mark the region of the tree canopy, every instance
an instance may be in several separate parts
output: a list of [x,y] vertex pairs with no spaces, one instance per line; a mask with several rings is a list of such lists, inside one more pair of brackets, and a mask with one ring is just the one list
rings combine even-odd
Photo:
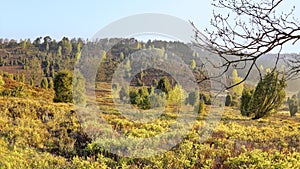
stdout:
[[72,80],[73,76],[71,71],[65,70],[58,72],[54,79],[54,86],[55,94],[54,101],[57,102],[61,102],[72,103],[73,99],[72,94]]

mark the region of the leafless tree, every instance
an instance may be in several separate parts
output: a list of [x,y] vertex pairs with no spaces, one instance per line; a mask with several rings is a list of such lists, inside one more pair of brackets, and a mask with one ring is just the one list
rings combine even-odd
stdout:
[[[253,69],[257,69],[261,75],[260,70],[257,64],[257,59],[269,53],[275,51],[278,53],[274,67],[274,71],[279,59],[285,59],[281,54],[283,46],[290,42],[294,45],[300,38],[300,25],[298,20],[294,16],[295,7],[291,8],[287,13],[277,11],[284,0],[214,0],[213,6],[217,9],[221,11],[227,10],[228,14],[224,14],[213,12],[213,17],[211,21],[212,29],[206,29],[203,35],[191,21],[195,34],[194,40],[194,45],[215,54],[223,61],[221,65],[213,65],[217,68],[223,68],[221,74],[215,77],[211,77],[210,79],[224,75],[231,67],[238,69],[246,69],[246,75],[240,83],[225,87],[228,89],[245,81]],[[300,74],[300,56],[297,55],[293,58],[286,58],[285,60],[289,68],[284,73],[287,78],[294,78]]]

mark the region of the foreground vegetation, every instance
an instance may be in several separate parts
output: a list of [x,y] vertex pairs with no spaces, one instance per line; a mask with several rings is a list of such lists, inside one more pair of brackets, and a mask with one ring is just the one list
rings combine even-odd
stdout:
[[[206,104],[204,113],[199,114],[198,120],[193,124],[193,129],[182,142],[165,153],[146,158],[126,158],[115,155],[98,146],[92,138],[83,129],[71,103],[53,103],[54,93],[51,88],[46,90],[25,85],[25,92],[37,93],[42,97],[0,97],[0,122],[0,142],[1,146],[0,157],[0,168],[300,168],[300,116],[290,117],[288,112],[279,113],[268,118],[264,118],[254,121],[247,117],[241,116],[239,110],[230,107],[226,108],[220,122],[209,138],[203,142],[198,142],[210,111],[210,106]],[[160,118],[154,122],[141,125],[125,119],[109,107],[110,97],[108,90],[103,90],[102,96],[98,101],[104,103],[102,108],[106,118],[114,129],[121,131],[135,137],[147,137],[163,132],[177,115],[170,111],[165,118]],[[20,83],[4,78],[6,84],[20,85]],[[96,88],[101,89],[107,88],[111,85],[102,83]]]

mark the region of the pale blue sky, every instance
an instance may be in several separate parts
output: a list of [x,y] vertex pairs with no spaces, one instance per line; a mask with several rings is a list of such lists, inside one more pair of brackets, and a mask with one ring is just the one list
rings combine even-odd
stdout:
[[[16,39],[16,40],[28,38],[34,40],[36,37],[48,35],[55,39],[60,40],[63,36],[72,37],[90,38],[99,30],[105,26],[119,19],[136,14],[147,13],[159,13],[171,15],[186,20],[190,20],[196,23],[201,30],[203,30],[210,25],[209,21],[212,15],[212,8],[211,4],[212,0],[128,0],[92,0],[82,1],[60,0],[17,0],[0,0],[0,9],[1,13],[0,18],[0,38]],[[296,5],[296,11],[295,16],[300,18],[300,1],[290,0],[286,0],[287,2],[282,7],[282,9],[288,9],[290,4]]]
[[64,36],[73,37],[81,37],[88,38],[94,35],[99,30],[112,22],[127,16],[144,13],[161,13],[175,16],[185,20],[198,20],[199,24],[201,19],[204,23],[208,24],[211,13],[211,7],[209,2],[203,3],[199,0],[148,0],[109,0],[103,1],[99,0],[83,1],[57,0],[46,1],[36,0],[31,0],[21,1],[13,0],[5,1],[1,0],[0,11],[1,11],[0,20],[0,37],[20,39],[21,38],[34,38],[41,36],[49,35],[56,39],[60,39]]

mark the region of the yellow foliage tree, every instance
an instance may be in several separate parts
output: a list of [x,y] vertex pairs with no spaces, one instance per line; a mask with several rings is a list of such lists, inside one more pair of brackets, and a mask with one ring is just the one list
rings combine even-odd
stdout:
[[[236,95],[241,96],[244,88],[244,82],[238,85],[233,87],[232,89],[233,93],[238,94]],[[239,83],[243,80],[242,78],[238,76],[238,73],[236,69],[234,69],[232,73],[233,84],[235,85],[235,84]]]
[[180,85],[176,85],[173,90],[171,90],[168,94],[168,101],[169,103],[177,106],[177,111],[179,110],[180,104],[184,102],[186,100],[187,96],[187,94],[185,90],[184,91]]

